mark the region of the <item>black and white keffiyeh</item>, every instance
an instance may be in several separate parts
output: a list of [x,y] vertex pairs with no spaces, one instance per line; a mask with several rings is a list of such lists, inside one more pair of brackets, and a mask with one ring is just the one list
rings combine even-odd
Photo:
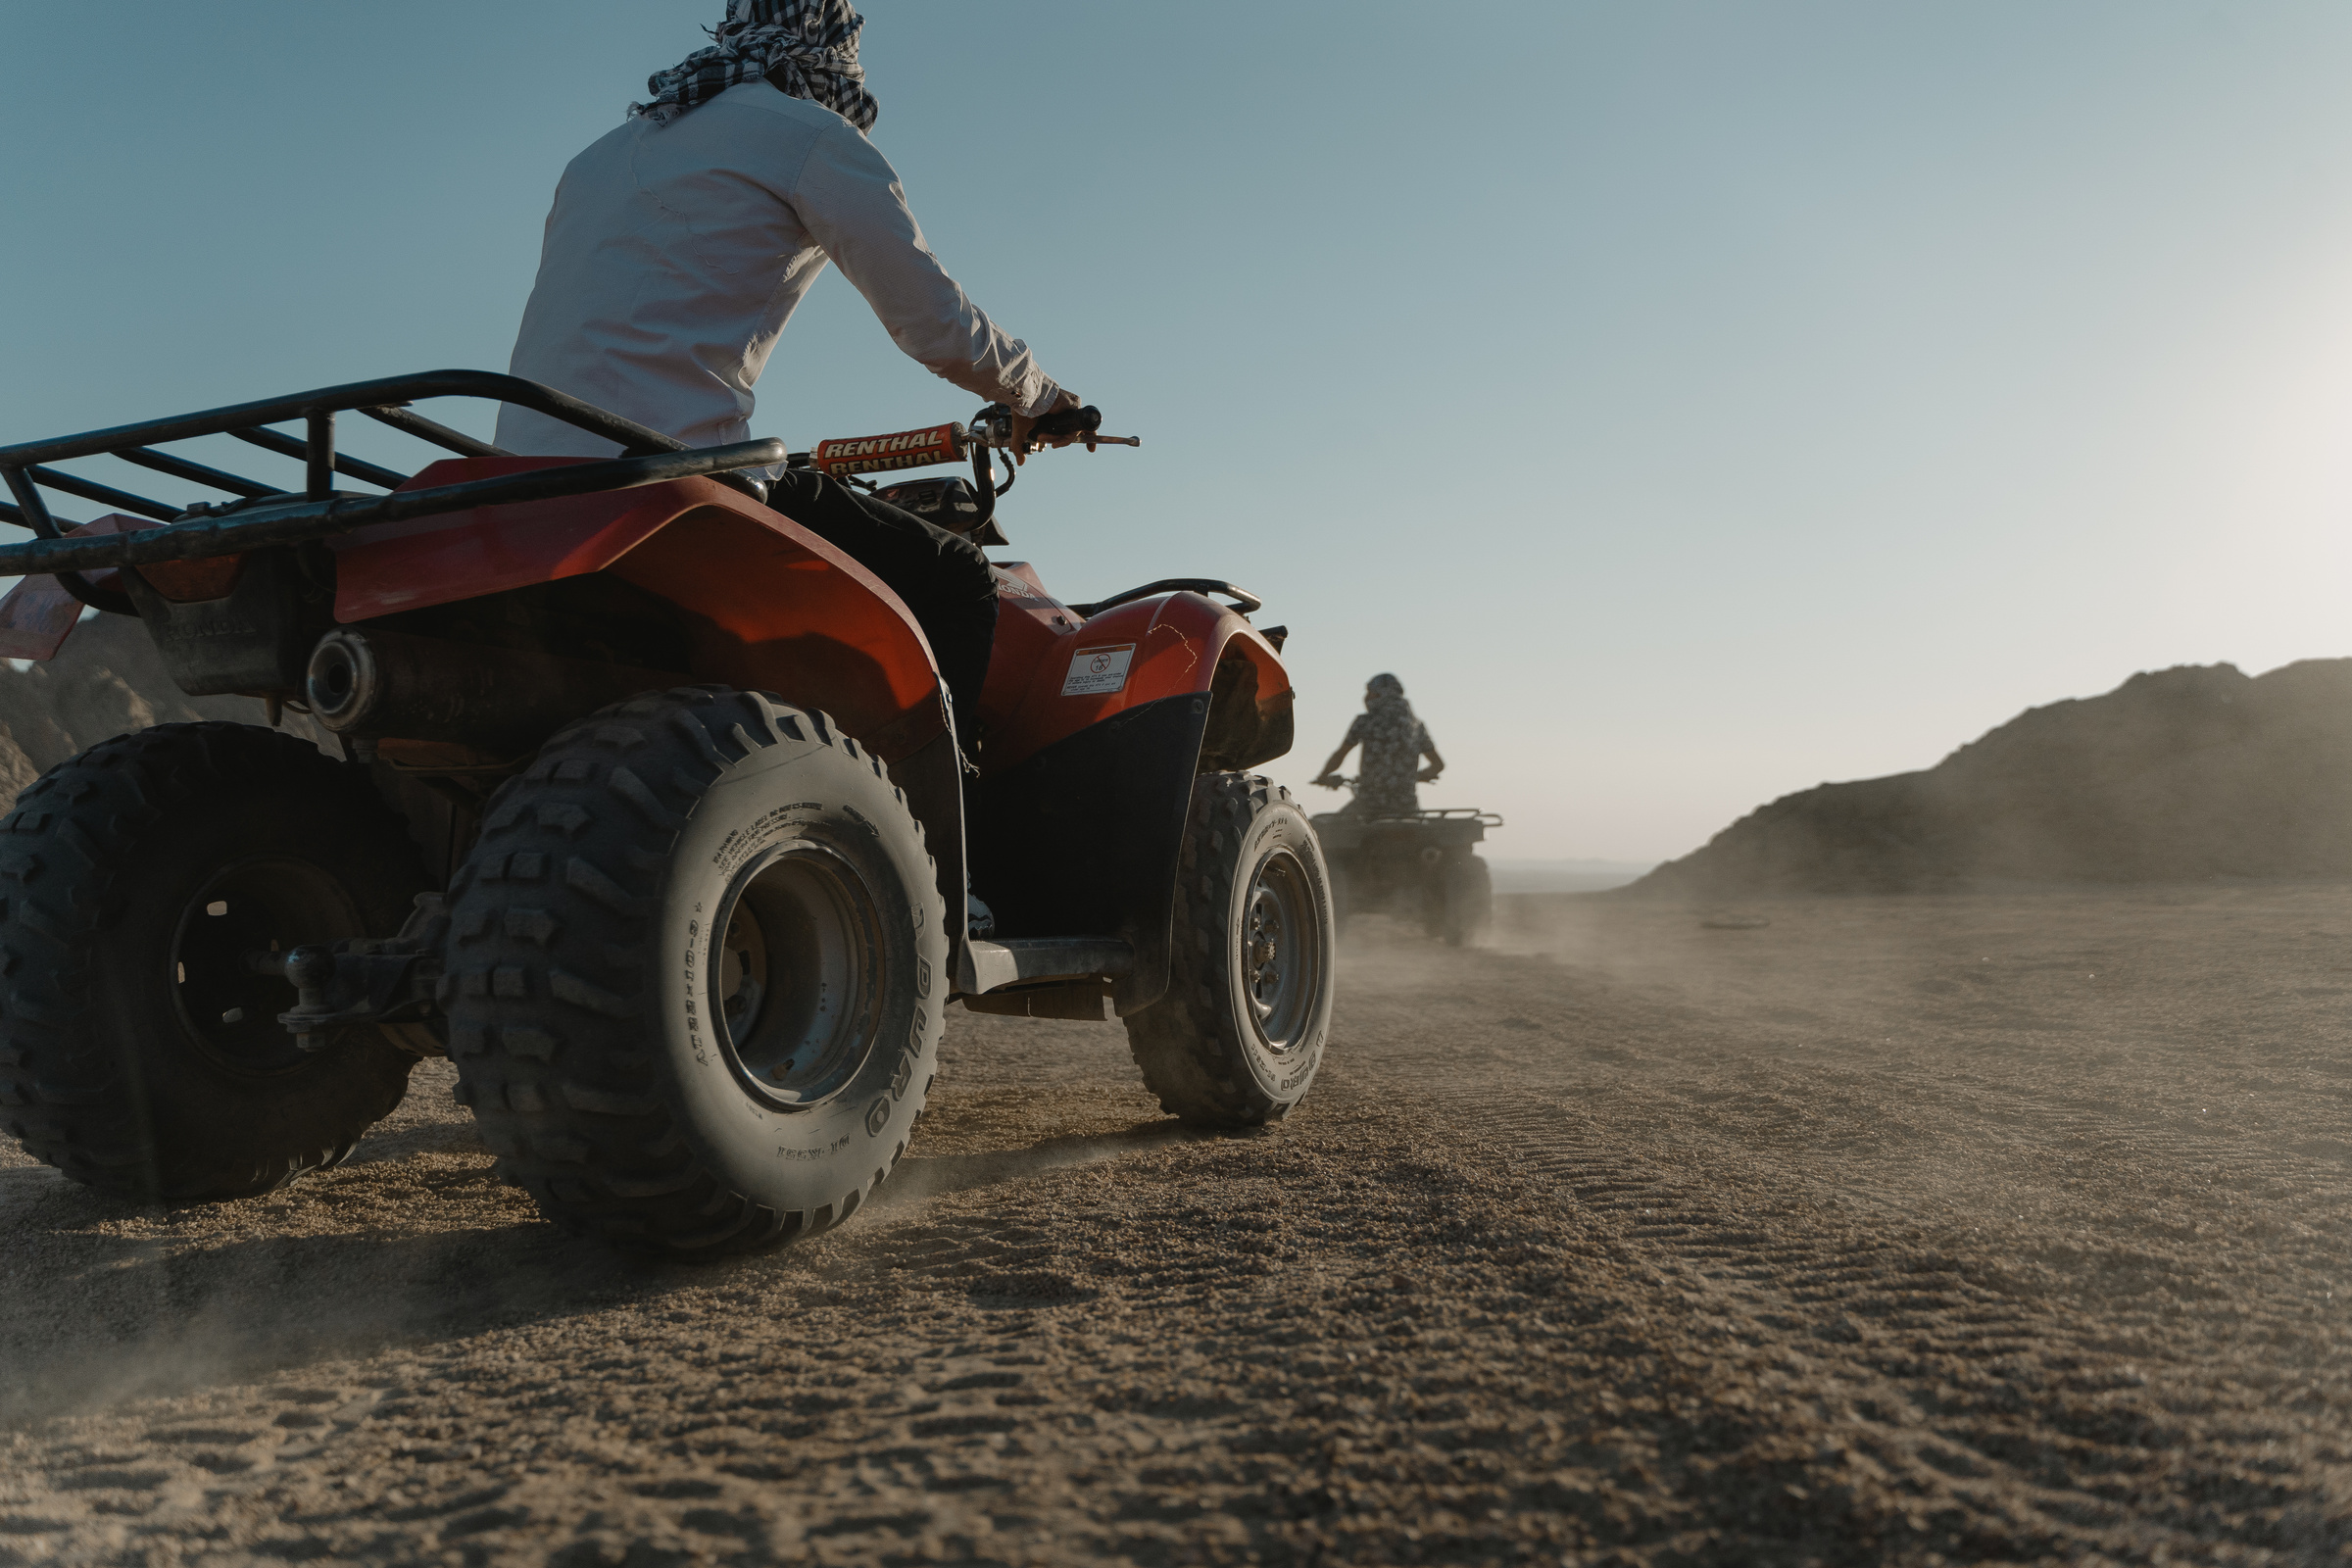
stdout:
[[844,0],[729,0],[726,19],[711,34],[715,42],[648,79],[651,102],[630,105],[629,115],[647,117],[662,124],[740,83],[767,76],[780,90],[835,111],[862,130],[871,129],[879,109],[875,99],[865,88],[857,49],[863,19]]

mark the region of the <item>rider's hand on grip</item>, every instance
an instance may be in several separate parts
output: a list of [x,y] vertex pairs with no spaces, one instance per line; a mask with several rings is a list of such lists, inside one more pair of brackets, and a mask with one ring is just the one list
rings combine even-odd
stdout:
[[1082,439],[1101,428],[1102,415],[1099,408],[1089,405],[1073,409],[1059,410],[1041,416],[1032,427],[1032,435],[1039,440],[1054,439],[1057,440]]
[[1062,389],[1051,409],[1035,417],[1014,414],[1010,419],[1011,448],[1016,464],[1024,462],[1027,454],[1048,445],[1064,446],[1101,427],[1100,410],[1081,405],[1075,393]]

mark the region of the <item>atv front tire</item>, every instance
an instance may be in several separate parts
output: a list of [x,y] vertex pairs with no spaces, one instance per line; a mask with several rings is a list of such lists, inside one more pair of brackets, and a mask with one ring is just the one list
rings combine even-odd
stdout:
[[943,1026],[947,933],[920,827],[875,759],[822,714],[727,688],[695,688],[637,697],[567,728],[492,800],[478,845],[453,885],[445,1004],[461,1088],[491,1147],[553,1221],[632,1249],[693,1258],[746,1251],[822,1230],[852,1214],[901,1156],[934,1072]]
[[384,806],[365,774],[289,736],[246,724],[208,722],[158,726],[104,742],[27,786],[0,829],[0,1120],[30,1152],[86,1186],[133,1200],[220,1200],[262,1194],[345,1157],[364,1131],[398,1105],[416,1057],[373,1028],[346,1028],[318,1053],[304,1052],[275,1017],[297,1002],[292,986],[245,966],[248,953],[397,931],[426,879],[401,820]]
[[1223,1128],[1254,1126],[1282,1117],[1304,1096],[1320,1065],[1333,1005],[1334,929],[1331,882],[1316,835],[1287,791],[1258,775],[1212,773],[1198,778],[1179,867],[1167,992],[1126,1019],[1132,1054],[1164,1110],[1194,1124]]

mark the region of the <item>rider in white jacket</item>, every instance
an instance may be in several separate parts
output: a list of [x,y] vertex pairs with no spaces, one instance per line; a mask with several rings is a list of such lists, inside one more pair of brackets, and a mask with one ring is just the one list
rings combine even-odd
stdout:
[[[1012,409],[1017,449],[1037,417],[1079,402],[1041,370],[1025,344],[1000,330],[948,274],[927,246],[891,166],[863,135],[877,112],[856,57],[861,20],[844,0],[732,0],[714,45],[648,80],[655,97],[568,164],[546,223],[542,259],[510,369],[700,447],[748,439],[755,386],[789,318],[829,259],[860,292],[903,351],[962,390]],[[823,476],[796,469],[776,476],[770,504],[872,568],[906,603],[929,637],[967,743],[993,639],[997,598],[982,552],[968,541]],[[610,457],[618,449],[560,420],[508,405],[499,417],[496,444],[517,454]]]

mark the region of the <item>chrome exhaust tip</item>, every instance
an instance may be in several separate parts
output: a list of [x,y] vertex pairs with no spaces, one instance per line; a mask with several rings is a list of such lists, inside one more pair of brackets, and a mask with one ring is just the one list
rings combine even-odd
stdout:
[[306,697],[314,716],[329,730],[342,732],[361,722],[374,707],[382,691],[382,678],[377,660],[366,637],[353,629],[336,629],[322,636],[310,658],[305,684]]

